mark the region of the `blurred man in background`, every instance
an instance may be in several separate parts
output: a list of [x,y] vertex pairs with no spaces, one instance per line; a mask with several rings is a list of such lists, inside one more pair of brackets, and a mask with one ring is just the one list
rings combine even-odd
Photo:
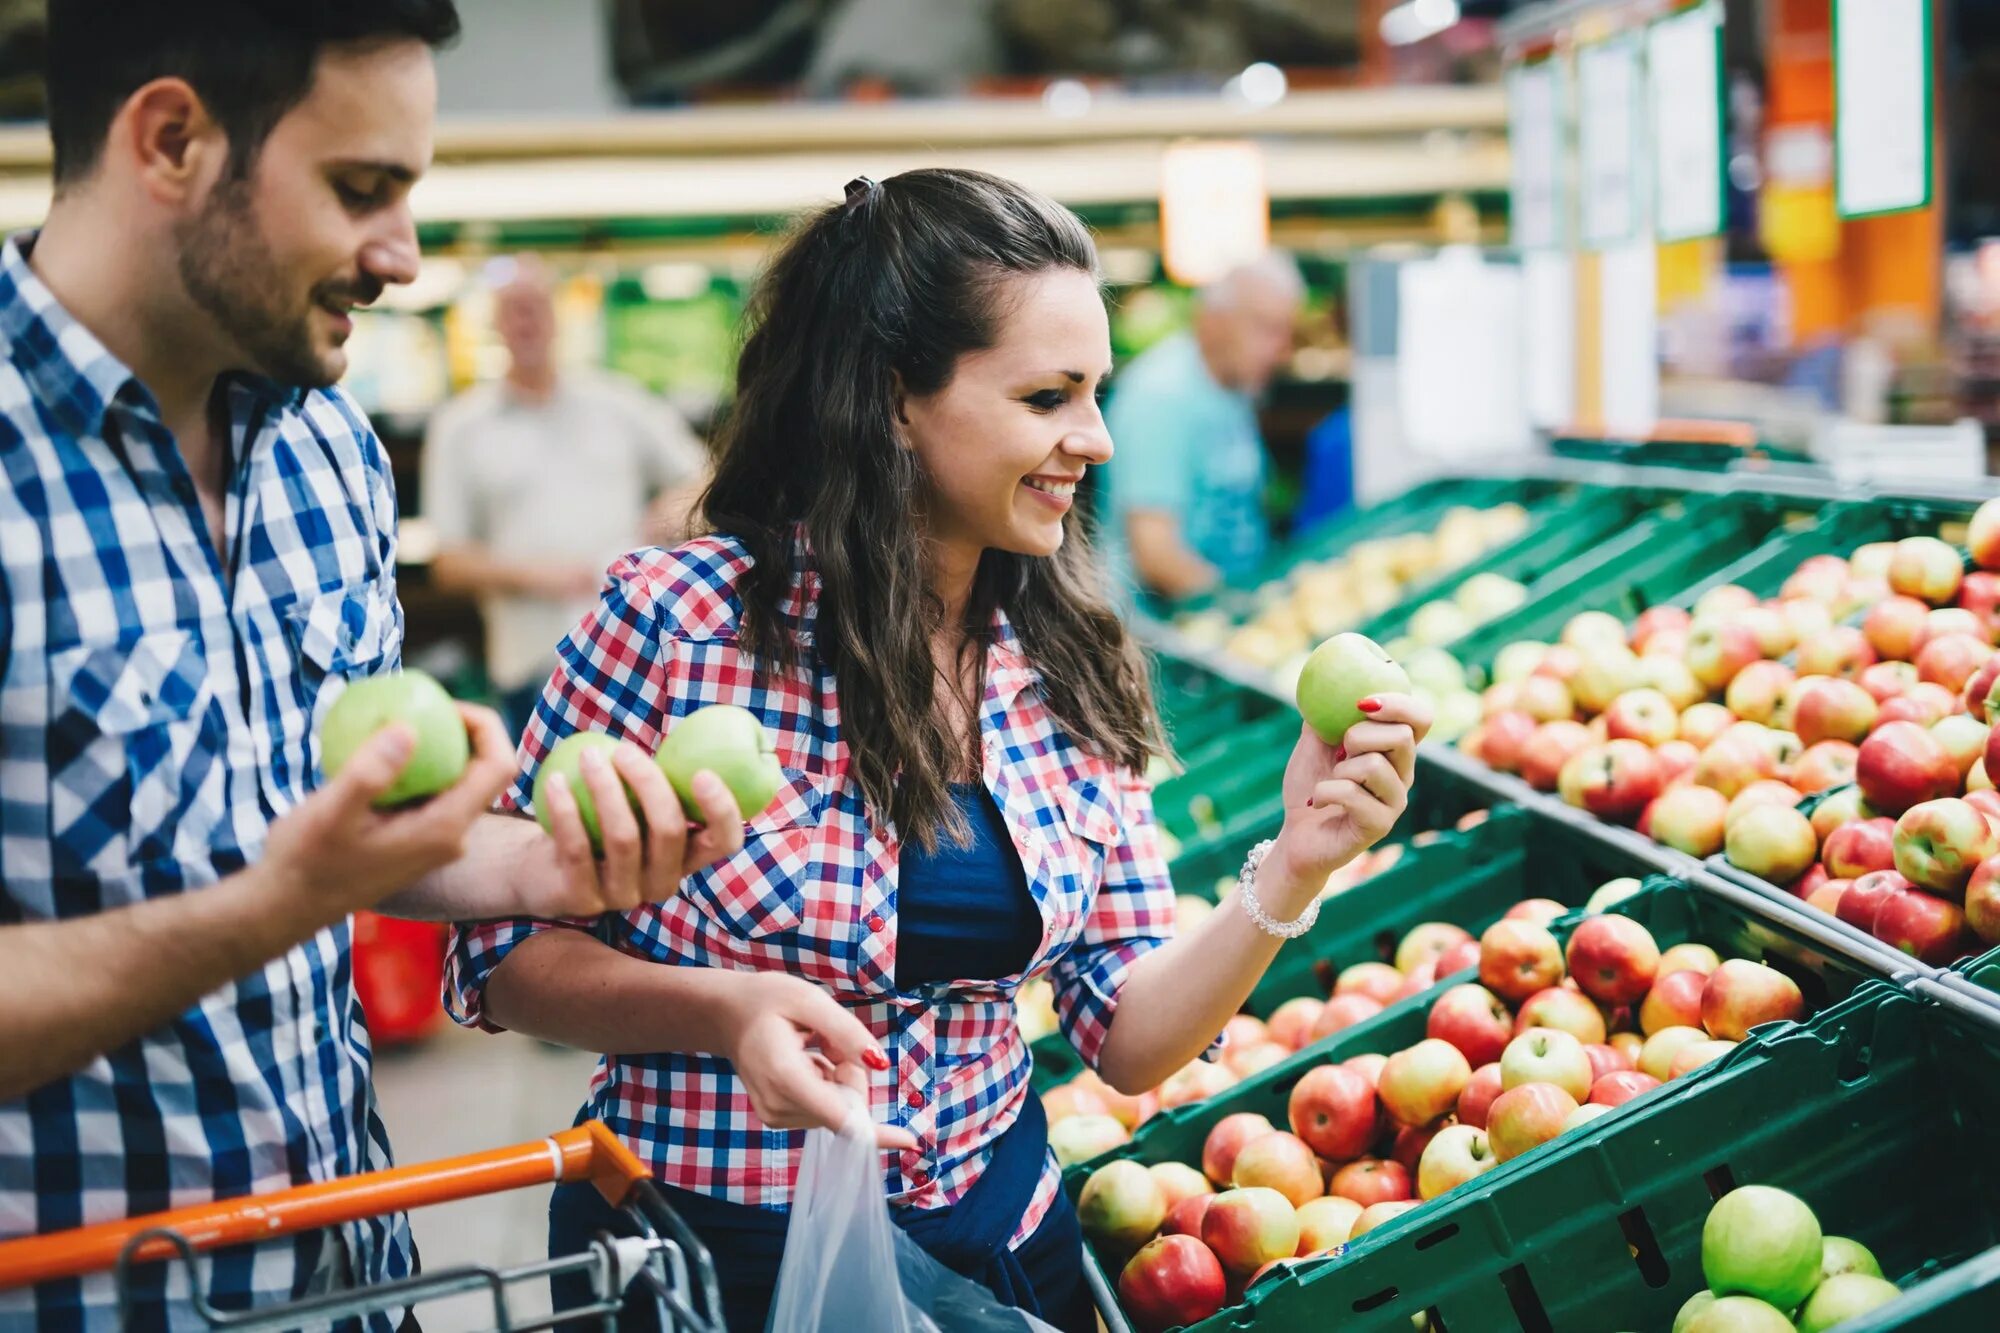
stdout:
[[1141,593],[1169,602],[1192,596],[1254,566],[1266,550],[1269,534],[1262,503],[1267,463],[1255,405],[1277,371],[1290,360],[1305,284],[1291,257],[1274,251],[1231,271],[1199,293],[1193,327],[1148,349],[1120,373],[1106,418],[1117,450],[1106,470],[1105,530],[1114,560]]
[[692,508],[707,480],[707,452],[674,410],[622,376],[558,368],[556,310],[552,277],[538,261],[528,256],[514,261],[494,300],[496,326],[510,359],[502,380],[474,387],[436,414],[424,450],[422,504],[439,540],[432,574],[440,587],[477,596],[485,620],[487,672],[510,728],[520,734],[555,663],[556,646],[593,606],[609,562],[637,545],[676,543],[688,535]]

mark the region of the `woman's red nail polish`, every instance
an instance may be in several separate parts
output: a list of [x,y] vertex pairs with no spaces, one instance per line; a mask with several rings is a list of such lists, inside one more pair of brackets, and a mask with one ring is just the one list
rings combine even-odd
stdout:
[[1358,702],[1357,706],[1362,712],[1371,714],[1379,711],[1382,705],[1380,699],[1368,698]]
[[890,1063],[886,1055],[877,1048],[869,1048],[863,1052],[864,1063],[877,1072],[887,1071],[890,1067]]
[[1336,763],[1342,762],[1347,757],[1347,753],[1343,745],[1335,750],[1332,760]]

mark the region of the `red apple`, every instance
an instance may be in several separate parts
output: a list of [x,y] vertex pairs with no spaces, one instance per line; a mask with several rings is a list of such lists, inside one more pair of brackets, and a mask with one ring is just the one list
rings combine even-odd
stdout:
[[1330,999],[1321,1008],[1308,1038],[1308,1045],[1381,1013],[1385,1006],[1380,1002],[1365,995],[1349,994]]
[[1986,815],[1963,799],[1945,798],[1914,805],[1893,825],[1894,868],[1913,884],[1949,899],[1960,899],[1977,865],[2000,852],[2000,838]]
[[1708,975],[1691,969],[1660,975],[1644,1000],[1640,1012],[1640,1030],[1649,1036],[1668,1026],[1700,1026],[1702,997]]
[[1905,693],[1919,681],[1914,663],[1907,661],[1881,661],[1862,672],[1857,681],[1880,705]]
[[1804,794],[1813,794],[1852,783],[1858,761],[1858,746],[1844,741],[1828,740],[1807,747],[1793,767],[1791,785]]
[[1881,659],[1913,662],[1930,609],[1926,603],[1913,597],[1897,595],[1880,602],[1869,610],[1862,625],[1865,637]]
[[1497,1061],[1512,1033],[1512,1015],[1498,997],[1482,985],[1463,984],[1447,989],[1432,1006],[1427,1021],[1427,1036],[1447,1041],[1462,1052],[1469,1063],[1475,1066]]
[[1826,883],[1832,879],[1824,864],[1816,863],[1788,887],[1793,896],[1807,900]]
[[1759,735],[1731,729],[1707,746],[1702,752],[1694,772],[1694,782],[1732,797],[1753,782],[1777,777],[1778,764],[1771,748]]
[[1503,919],[1524,920],[1537,924],[1545,925],[1566,914],[1570,909],[1562,903],[1551,898],[1536,897],[1520,900],[1511,905],[1503,915]]
[[1711,1037],[1731,1041],[1742,1040],[1751,1028],[1769,1022],[1798,1019],[1804,1012],[1804,1001],[1798,986],[1788,976],[1766,965],[1746,959],[1729,959],[1707,978],[1702,1000],[1702,1024]]
[[1565,800],[1603,819],[1626,823],[1636,819],[1647,803],[1660,793],[1663,783],[1658,760],[1647,746],[1634,740],[1613,740],[1578,752],[1564,767],[1559,784]]
[[1346,1242],[1363,1208],[1357,1202],[1337,1196],[1326,1196],[1309,1202],[1296,1211],[1301,1234],[1297,1257],[1305,1257],[1326,1252]]
[[1509,708],[1493,715],[1484,722],[1485,732],[1479,757],[1491,767],[1504,772],[1518,772],[1524,749],[1539,724],[1536,718],[1524,710]]
[[1708,1040],[1708,1034],[1699,1027],[1668,1027],[1646,1038],[1638,1060],[1639,1071],[1662,1083],[1670,1077],[1673,1062],[1680,1051],[1691,1045]]
[[1324,1002],[1308,997],[1296,997],[1281,1004],[1272,1014],[1267,1025],[1270,1036],[1275,1041],[1296,1051],[1307,1043]]
[[1702,702],[1690,706],[1682,712],[1679,724],[1679,738],[1703,749],[1722,734],[1737,719],[1721,704]]
[[1228,1272],[1245,1277],[1275,1259],[1295,1255],[1300,1235],[1294,1206],[1281,1194],[1268,1188],[1231,1189],[1215,1197],[1204,1218],[1202,1238]]
[[1572,932],[1564,958],[1569,971],[1586,994],[1604,1004],[1617,1005],[1633,1004],[1643,998],[1654,981],[1660,953],[1650,932],[1636,920],[1621,915],[1609,914],[1589,917]]
[[1419,1197],[1426,1200],[1436,1198],[1492,1169],[1497,1163],[1484,1130],[1476,1127],[1458,1124],[1445,1127],[1427,1145],[1420,1160],[1417,1176]]
[[1489,719],[1500,712],[1522,709],[1522,681],[1517,679],[1499,681],[1487,687],[1480,695],[1482,719]]
[[1793,807],[1765,804],[1744,811],[1727,832],[1724,851],[1730,862],[1749,873],[1778,884],[1787,884],[1801,876],[1817,857],[1819,848],[1809,819]]
[[1828,792],[1815,806],[1810,817],[1817,835],[1823,840],[1842,824],[1875,816],[1875,812],[1868,806],[1857,785]]
[[1831,916],[1838,916],[1838,904],[1854,881],[1843,879],[1828,879],[1805,895],[1808,905]]
[[1988,659],[1965,685],[1959,703],[1961,710],[1979,721],[1990,724],[1996,719],[1989,705],[1989,700],[2000,681],[2000,653]]
[[1385,1006],[1394,1000],[1403,982],[1403,974],[1387,963],[1363,962],[1344,969],[1336,979],[1333,993],[1335,997],[1352,994],[1362,995]]
[[1491,926],[1480,936],[1480,980],[1486,989],[1506,1000],[1518,1002],[1561,980],[1564,968],[1562,947],[1546,927],[1530,921],[1504,918]]
[[1425,1126],[1449,1112],[1471,1076],[1471,1066],[1462,1052],[1450,1043],[1436,1038],[1428,1038],[1390,1056],[1381,1073],[1377,1091],[1384,1107],[1399,1124]]
[[1199,1238],[1207,1210],[1216,1196],[1212,1190],[1208,1194],[1187,1196],[1169,1206],[1161,1232],[1167,1235],[1185,1235]]
[[1967,923],[1966,915],[1955,903],[1915,890],[1902,890],[1893,893],[1879,906],[1871,930],[1877,939],[1934,967],[1948,966],[1965,951],[1961,946]]
[[1848,625],[1836,625],[1798,647],[1794,664],[1799,676],[1818,675],[1853,680],[1880,659],[1860,628]]
[[1334,1173],[1329,1183],[1328,1191],[1331,1195],[1350,1199],[1367,1208],[1379,1203],[1407,1200],[1413,1197],[1409,1171],[1401,1164],[1392,1160],[1364,1158],[1347,1163]]
[[1434,961],[1425,961],[1407,974],[1403,988],[1398,997],[1400,999],[1418,995],[1430,989],[1436,982],[1436,969]]
[[1875,916],[1882,903],[1895,893],[1913,888],[1907,879],[1894,870],[1873,871],[1852,880],[1848,889],[1840,898],[1835,914],[1839,919],[1865,932],[1871,932]]
[[1681,1078],[1728,1053],[1738,1043],[1730,1040],[1711,1039],[1692,1043],[1677,1052],[1668,1075],[1669,1080]]
[[1897,823],[1886,816],[1844,824],[1826,839],[1823,850],[1825,863],[1830,875],[1838,878],[1855,879],[1874,871],[1892,869],[1895,863],[1894,838]]
[[1228,1186],[1232,1180],[1235,1161],[1242,1148],[1254,1139],[1275,1131],[1275,1127],[1265,1115],[1253,1112],[1238,1112],[1225,1117],[1212,1127],[1205,1141],[1202,1158],[1203,1174],[1219,1186]]
[[1589,1103],[1616,1107],[1660,1085],[1660,1080],[1635,1069],[1629,1069],[1606,1074],[1593,1083],[1588,1099]]
[[1990,788],[1970,787],[1962,799],[1987,816],[1990,821],[2000,824],[2000,793]]
[[1641,684],[1640,660],[1622,642],[1583,649],[1578,671],[1568,683],[1577,707],[1585,713],[1594,715],[1604,713],[1617,697]]
[[2000,636],[2000,574],[1981,569],[1964,575],[1956,604],[1971,613],[1978,621],[1990,641]]
[[1729,804],[1729,799],[1711,788],[1691,784],[1667,789],[1650,804],[1645,831],[1655,840],[1691,856],[1704,858],[1721,850],[1724,839],[1724,816]]
[[1899,594],[1914,597],[1933,606],[1941,606],[1951,602],[1958,592],[1963,571],[1963,561],[1957,549],[1936,537],[1914,536],[1897,541],[1887,575],[1891,588]]
[[1778,661],[1758,661],[1748,665],[1736,674],[1727,687],[1724,702],[1731,712],[1741,719],[1768,724],[1795,676],[1791,668]]
[[1086,1080],[1080,1078],[1049,1090],[1043,1097],[1045,1115],[1050,1124],[1082,1115],[1110,1115],[1110,1105],[1099,1089],[1090,1085]]
[[1739,622],[1707,620],[1694,625],[1690,633],[1685,660],[1698,681],[1709,691],[1722,691],[1741,670],[1762,657],[1760,648],[1750,627]]
[[1624,646],[1626,637],[1624,624],[1616,617],[1604,611],[1584,611],[1572,616],[1565,624],[1560,635],[1560,643],[1580,653],[1594,646],[1605,645]]
[[1144,1164],[1124,1158],[1104,1165],[1091,1173],[1077,1199],[1076,1209],[1083,1232],[1115,1252],[1128,1253],[1140,1247],[1159,1230],[1168,1210],[1158,1184]]
[[1239,1013],[1230,1018],[1225,1025],[1223,1034],[1227,1044],[1231,1046],[1253,1046],[1268,1040],[1268,1029],[1263,1021],[1249,1014]]
[[1322,1157],[1336,1162],[1359,1157],[1374,1140],[1380,1130],[1380,1117],[1373,1080],[1359,1070],[1341,1065],[1326,1065],[1309,1070],[1293,1088],[1288,1101],[1288,1118],[1292,1131]]
[[1967,888],[1964,906],[1967,925],[1986,944],[2000,944],[2000,856],[1989,858],[1976,868]]
[[1141,1333],[1160,1333],[1173,1327],[1195,1325],[1219,1312],[1227,1298],[1226,1275],[1215,1254],[1198,1238],[1184,1235],[1164,1236],[1146,1245],[1124,1266],[1118,1281],[1119,1305]]
[[1720,585],[1703,592],[1694,605],[1693,612],[1695,620],[1724,618],[1758,604],[1760,599],[1750,589],[1737,585]]
[[1556,721],[1543,724],[1523,747],[1520,774],[1536,790],[1551,791],[1556,789],[1561,771],[1572,756],[1592,743],[1591,731],[1583,724],[1571,721]]
[[1513,1029],[1516,1037],[1534,1028],[1548,1028],[1568,1033],[1584,1045],[1605,1042],[1607,1022],[1601,1009],[1579,990],[1563,985],[1551,987],[1537,993],[1522,1003]]
[[1622,1031],[1611,1034],[1606,1043],[1617,1049],[1635,1068],[1639,1056],[1643,1048],[1643,1039],[1638,1033],[1631,1031]]
[[1833,601],[1794,597],[1786,597],[1777,605],[1791,629],[1794,644],[1823,632],[1836,621],[1832,607],[1844,598],[1847,586],[1845,581]]
[[1422,1155],[1428,1144],[1445,1122],[1429,1126],[1421,1127],[1402,1126],[1396,1129],[1387,1155],[1389,1160],[1403,1167],[1414,1181]]
[[1394,958],[1394,967],[1406,976],[1417,966],[1426,962],[1432,963],[1451,946],[1472,937],[1468,931],[1450,922],[1429,921],[1412,928],[1399,943]]
[[1535,675],[1517,683],[1516,707],[1539,725],[1575,717],[1576,708],[1571,689],[1564,681],[1547,676]]
[[1503,1089],[1500,1065],[1496,1060],[1477,1068],[1461,1093],[1456,1109],[1457,1119],[1462,1123],[1484,1128],[1487,1121],[1488,1109]]
[[1933,681],[1918,681],[1902,694],[1883,703],[1878,710],[1877,727],[1896,721],[1913,721],[1928,727],[1957,709],[1958,701],[1951,691]]
[[1730,802],[1724,818],[1725,834],[1747,810],[1763,805],[1778,805],[1796,807],[1803,795],[1789,783],[1772,779],[1762,779],[1742,789]]
[[[1187,1200],[1210,1197],[1214,1192],[1213,1186],[1199,1170],[1183,1162],[1170,1161],[1154,1164],[1148,1168],[1160,1190],[1171,1217],[1173,1209]],[[1198,1225],[1194,1228],[1185,1234],[1198,1234]]]
[[1954,634],[1966,634],[1990,646],[1992,638],[1985,624],[1977,614],[1960,606],[1949,606],[1928,611],[1922,631],[1918,637],[1916,659],[1921,669],[1922,650],[1936,639]]
[[1478,967],[1480,953],[1478,940],[1467,939],[1456,944],[1438,956],[1435,966],[1435,977],[1450,977]]
[[1958,769],[1944,745],[1923,726],[1906,722],[1891,722],[1880,727],[1861,744],[1857,764],[1857,784],[1870,805],[1883,812],[1898,815],[1918,803],[1952,794],[1959,788]]
[[1803,597],[1823,602],[1832,602],[1838,597],[1842,588],[1851,575],[1850,567],[1844,558],[1829,554],[1812,556],[1801,563],[1781,586],[1780,595],[1785,598]]
[[1348,1058],[1341,1062],[1341,1066],[1359,1072],[1368,1080],[1371,1091],[1378,1087],[1380,1074],[1387,1061],[1387,1055],[1377,1052],[1365,1052]]
[[1681,608],[1663,605],[1651,607],[1639,614],[1632,623],[1628,636],[1629,646],[1636,652],[1644,653],[1647,643],[1661,630],[1685,631],[1690,627],[1692,618],[1689,612]]
[[1654,747],[1676,736],[1679,722],[1678,712],[1664,694],[1653,688],[1627,690],[1615,698],[1605,713],[1607,733],[1612,739],[1629,739]]
[[1164,1110],[1204,1100],[1235,1084],[1238,1076],[1220,1064],[1197,1058],[1168,1078],[1158,1089],[1158,1108]]
[[1565,1119],[1577,1109],[1578,1101],[1567,1088],[1545,1082],[1527,1082],[1504,1091],[1489,1110],[1487,1133],[1495,1155],[1503,1163],[1557,1137],[1562,1131]]
[[1983,570],[2000,570],[2000,500],[1988,500],[1980,505],[1969,522],[1966,540],[1966,544],[1973,561]]
[[1864,687],[1851,680],[1829,678],[1816,681],[1800,693],[1792,714],[1792,726],[1802,743],[1809,746],[1819,741],[1831,739],[1858,744],[1874,725],[1879,710],[1875,700]]
[[1324,1181],[1315,1152],[1298,1136],[1282,1131],[1273,1131],[1252,1139],[1241,1148],[1234,1162],[1231,1184],[1238,1189],[1265,1187],[1277,1190],[1295,1207],[1324,1194]]
[[1633,1067],[1626,1054],[1608,1044],[1591,1044],[1583,1047],[1590,1063],[1593,1083],[1606,1074]]
[[1986,723],[1964,713],[1954,713],[1933,723],[1930,729],[1950,754],[1962,780],[1968,776],[1974,764],[1980,762],[1990,738],[1990,728]]
[[1367,1207],[1356,1221],[1350,1239],[1350,1243],[1361,1238],[1373,1230],[1389,1223],[1403,1214],[1421,1206],[1419,1201],[1412,1199],[1383,1202]]
[[1994,648],[1982,639],[1971,634],[1953,633],[1941,635],[1926,643],[1920,651],[1916,662],[1921,680],[1938,684],[1956,696],[1988,660],[1994,656]]
[[1655,756],[1660,769],[1663,789],[1689,782],[1699,757],[1699,750],[1691,743],[1678,739],[1664,742],[1655,749]]
[[1878,541],[1864,544],[1849,555],[1850,576],[1861,579],[1880,579],[1886,582],[1895,547],[1894,542]]

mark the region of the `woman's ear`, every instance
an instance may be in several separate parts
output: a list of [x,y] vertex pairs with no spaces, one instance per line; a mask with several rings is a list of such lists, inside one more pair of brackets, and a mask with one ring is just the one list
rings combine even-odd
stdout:
[[907,428],[910,423],[908,412],[908,392],[899,372],[892,370],[892,386],[891,391],[892,409],[898,423]]

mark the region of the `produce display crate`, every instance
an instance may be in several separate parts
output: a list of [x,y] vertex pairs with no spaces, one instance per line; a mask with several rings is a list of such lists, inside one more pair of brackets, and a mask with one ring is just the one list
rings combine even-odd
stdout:
[[[1256,1288],[1246,1301],[1197,1326],[1206,1333],[1229,1329],[1319,1329],[1337,1317],[1339,1328],[1410,1328],[1409,1317],[1439,1304],[1438,1293],[1449,1289],[1464,1298],[1442,1305],[1449,1333],[1493,1329],[1662,1327],[1693,1288],[1682,1291],[1662,1321],[1620,1324],[1614,1315],[1604,1320],[1506,1323],[1510,1305],[1487,1281],[1534,1252],[1560,1267],[1560,1256],[1543,1253],[1531,1233],[1559,1211],[1537,1196],[1521,1209],[1451,1230],[1445,1215],[1465,1202],[1455,1196],[1421,1208],[1371,1234],[1348,1257],[1305,1266]],[[1881,979],[1869,965],[1843,956],[1806,923],[1774,913],[1755,895],[1712,890],[1669,876],[1654,876],[1642,891],[1611,909],[1645,923],[1662,948],[1685,941],[1706,942],[1728,956],[1760,958],[1796,979],[1813,1011],[1868,989]],[[1075,1193],[1094,1167],[1114,1158],[1198,1162],[1208,1131],[1226,1115],[1253,1110],[1284,1124],[1289,1091],[1310,1068],[1367,1052],[1392,1053],[1423,1039],[1430,1006],[1447,986],[1477,980],[1469,969],[1317,1044],[1204,1102],[1160,1113],[1140,1126],[1129,1143],[1066,1173],[1066,1187]],[[1532,1173],[1552,1158],[1539,1151],[1495,1169],[1466,1197],[1483,1201],[1509,1180]],[[1745,1057],[1741,1049],[1725,1060],[1627,1104],[1640,1107],[1679,1097]],[[1396,1249],[1394,1240],[1415,1235],[1410,1264],[1375,1268],[1360,1257]],[[1102,1292],[1115,1288],[1116,1272],[1106,1272],[1095,1251],[1087,1251],[1087,1265]],[[1764,1027],[1743,1044],[1746,1051],[1798,1028],[1795,1024]],[[1423,1253],[1461,1231],[1473,1233],[1457,1245],[1459,1256]],[[1583,917],[1575,912],[1550,926],[1564,940]],[[1101,1310],[1114,1333],[1130,1328],[1113,1304]],[[1615,1124],[1630,1120],[1622,1109],[1596,1123]],[[1301,1301],[1307,1283],[1329,1294]]]
[[1703,872],[1771,900],[1780,909],[1808,920],[1841,940],[1849,953],[1876,954],[1890,974],[1899,977],[1936,977],[1940,970],[1904,953],[1853,925],[1807,905],[1788,890],[1753,875],[1732,864],[1720,853],[1703,861]]
[[1551,441],[1551,451],[1560,457],[1638,467],[1682,468],[1710,472],[1722,472],[1777,463],[1823,471],[1807,453],[1759,442],[1748,446],[1696,440],[1648,440],[1642,441],[1588,438],[1562,438]]
[[1722,1060],[1487,1174],[1475,1184],[1379,1229],[1337,1256],[1253,1291],[1249,1304],[1201,1326],[1204,1330],[1405,1329],[1419,1312],[1452,1333],[1532,1333],[1536,1330],[1666,1329],[1683,1301],[1703,1288],[1699,1237],[1712,1200],[1738,1185],[1757,1183],[1791,1190],[1811,1205],[1827,1233],[1850,1236],[1868,1246],[1907,1295],[1843,1330],[2000,1328],[2000,1286],[1990,1282],[2000,1258],[2000,1164],[1985,1148],[1984,1123],[2000,1090],[2000,1030],[1970,1007],[1874,983],[1801,1025],[1773,1026]]

